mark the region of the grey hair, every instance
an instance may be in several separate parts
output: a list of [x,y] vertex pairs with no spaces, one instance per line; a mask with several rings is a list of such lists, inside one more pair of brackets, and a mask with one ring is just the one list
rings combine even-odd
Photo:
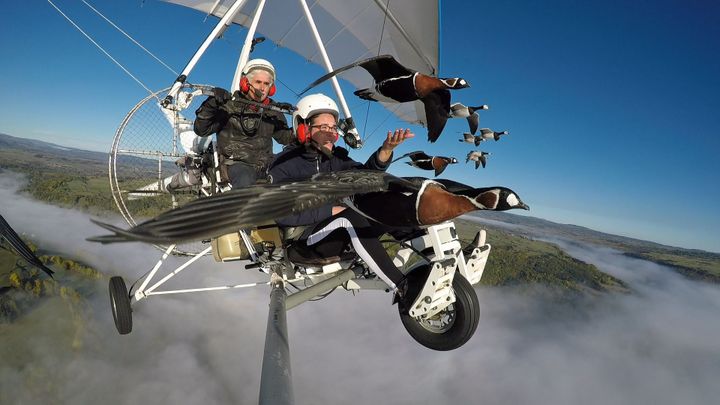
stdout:
[[275,80],[274,81],[274,77],[273,73],[268,71],[268,70],[257,67],[249,71],[246,75],[247,79],[251,82],[253,80],[257,71],[262,71],[269,74],[271,81],[270,85],[273,85]]

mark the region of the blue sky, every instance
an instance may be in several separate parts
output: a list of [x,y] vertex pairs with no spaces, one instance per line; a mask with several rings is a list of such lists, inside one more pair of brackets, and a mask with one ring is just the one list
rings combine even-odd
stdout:
[[[503,185],[513,188],[531,207],[530,215],[666,244],[720,252],[719,178],[720,92],[720,3],[709,1],[552,1],[443,1],[441,76],[463,76],[473,87],[453,93],[453,99],[468,105],[487,103],[492,109],[481,114],[481,126],[512,131],[499,142],[485,142],[479,148],[492,153],[487,168],[476,171],[463,163],[450,167],[442,176],[477,186]],[[28,3],[10,2],[0,16],[0,72],[6,87],[0,98],[0,132],[94,150],[108,151],[115,131],[128,110],[148,93],[111,62],[43,0]],[[176,70],[181,69],[215,23],[196,11],[160,2],[95,0],[91,3]],[[79,1],[55,0],[57,4],[154,91],[170,85],[176,76],[148,57]],[[234,28],[213,45],[191,76],[189,81],[228,87],[243,38],[242,29]],[[297,92],[323,72],[286,50],[263,43],[252,56],[268,58],[277,65],[279,77],[289,88],[280,85],[275,98],[295,102]],[[419,137],[400,148],[399,153],[420,149],[432,154],[463,158],[470,148],[456,141],[466,126],[465,120],[451,120],[437,144],[426,143],[424,129],[413,127]],[[357,160],[362,160],[381,143],[382,130],[406,126],[372,105],[366,132],[382,127],[370,137],[366,148],[352,153]],[[345,92],[360,128],[364,128],[366,104]],[[397,163],[391,171],[399,175],[424,175],[419,171]]]

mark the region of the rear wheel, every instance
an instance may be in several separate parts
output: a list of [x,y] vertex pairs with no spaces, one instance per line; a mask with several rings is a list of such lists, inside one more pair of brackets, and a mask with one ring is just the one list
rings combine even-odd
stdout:
[[[472,286],[460,273],[455,273],[453,280],[453,289],[457,300],[445,309],[431,318],[419,320],[400,310],[400,318],[406,330],[418,343],[433,350],[446,351],[455,349],[466,343],[473,335],[478,325],[480,312],[478,298]],[[417,291],[421,290],[430,268],[425,269],[418,269],[409,274],[411,285],[421,283]]]
[[114,322],[118,332],[122,335],[131,333],[132,327],[132,311],[127,289],[124,280],[118,276],[110,278],[109,287],[109,291]]

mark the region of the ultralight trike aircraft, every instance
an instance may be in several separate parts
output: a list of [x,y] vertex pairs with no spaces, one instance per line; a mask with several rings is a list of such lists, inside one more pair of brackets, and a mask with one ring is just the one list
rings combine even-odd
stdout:
[[[219,17],[219,21],[171,87],[152,93],[138,103],[126,116],[115,134],[109,160],[110,185],[115,202],[131,230],[101,224],[115,234],[92,239],[101,242],[139,240],[156,245],[163,253],[157,264],[129,288],[121,277],[110,278],[110,299],[115,324],[121,335],[132,332],[132,310],[141,302],[153,296],[258,287],[269,284],[272,288],[261,393],[261,403],[290,403],[289,354],[284,311],[341,288],[350,292],[365,289],[389,291],[388,286],[351,250],[337,257],[313,257],[296,243],[297,231],[279,228],[272,220],[329,202],[340,202],[391,228],[394,220],[368,209],[366,195],[388,192],[406,197],[414,207],[415,230],[392,242],[398,245],[393,262],[410,279],[410,288],[417,297],[410,307],[399,310],[403,326],[418,343],[435,350],[452,350],[469,341],[479,324],[479,303],[473,285],[480,282],[491,248],[482,229],[470,244],[462,247],[452,219],[466,212],[481,209],[501,210],[528,207],[509,189],[498,187],[477,189],[453,181],[395,177],[389,174],[360,171],[321,173],[307,181],[283,184],[261,184],[234,190],[221,177],[218,153],[212,138],[201,138],[192,133],[192,114],[202,96],[212,94],[212,87],[188,83],[187,77],[208,46],[233,22],[248,28],[233,82],[234,91],[252,49],[264,39],[257,32],[323,66],[328,73],[333,71],[332,61],[345,65],[375,54],[389,54],[426,76],[435,76],[438,64],[439,2],[435,0],[352,1],[318,0],[309,7],[306,0],[243,0],[210,2],[181,0],[171,1]],[[270,277],[268,283],[162,290],[162,285],[207,254],[231,266],[259,269]],[[357,148],[363,145],[336,77],[330,79],[342,111],[342,138],[349,147]],[[398,104],[384,104],[400,118],[414,124],[426,124],[423,103],[417,101]],[[425,221],[422,214],[450,201],[462,201],[464,208]],[[360,71],[351,69],[343,76],[356,86],[366,88],[368,77]],[[187,255],[187,261],[175,269],[161,271],[167,255]],[[239,114],[249,101],[232,101],[227,106],[229,114]],[[291,114],[293,109],[282,103],[257,106]],[[267,361],[269,347],[281,360]],[[275,389],[264,388],[266,378],[274,380]],[[278,381],[287,381],[286,390],[277,390]]]

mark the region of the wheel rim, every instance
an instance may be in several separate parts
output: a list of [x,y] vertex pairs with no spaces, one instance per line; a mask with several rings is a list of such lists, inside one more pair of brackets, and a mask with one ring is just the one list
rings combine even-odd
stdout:
[[424,329],[430,332],[440,334],[444,333],[451,329],[455,322],[456,318],[456,312],[454,304],[450,304],[449,306],[437,314],[430,318],[423,318],[417,319],[417,323]]

